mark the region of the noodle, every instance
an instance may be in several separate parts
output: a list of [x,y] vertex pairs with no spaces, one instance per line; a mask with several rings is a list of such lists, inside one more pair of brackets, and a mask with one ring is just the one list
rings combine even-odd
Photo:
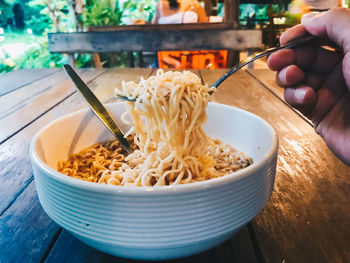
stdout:
[[[128,186],[157,186],[183,184],[201,181],[219,177],[250,165],[253,161],[243,155],[245,154],[235,151],[231,146],[210,138],[204,133],[202,126],[207,120],[206,109],[211,89],[206,85],[202,85],[200,79],[194,74],[190,72],[164,72],[160,69],[156,75],[147,79],[143,79],[137,84],[133,82],[122,83],[122,89],[115,92],[136,100],[136,102],[127,102],[127,112],[122,116],[122,120],[131,125],[131,129],[127,132],[125,136],[133,137],[135,145],[135,151],[127,156],[123,155],[118,142],[109,142],[105,144],[98,144],[84,150],[80,153],[72,156],[67,162],[60,162],[58,170],[70,176],[94,182]],[[132,119],[127,119],[128,115]]]

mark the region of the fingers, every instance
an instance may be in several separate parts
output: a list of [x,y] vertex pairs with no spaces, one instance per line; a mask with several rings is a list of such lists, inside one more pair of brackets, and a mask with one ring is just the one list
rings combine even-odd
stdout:
[[302,35],[306,35],[308,32],[303,25],[300,24],[293,27],[282,33],[280,37],[280,41],[281,45],[284,45],[292,40],[304,36]]
[[[301,25],[296,26],[288,30],[281,35],[280,41],[282,45],[287,43],[308,33],[318,36],[322,36],[326,42],[320,41],[317,47],[314,42],[313,45],[307,45],[299,48],[286,50],[281,50],[269,56],[267,63],[272,70],[278,71],[276,78],[277,84],[285,88],[284,95],[287,102],[314,122],[315,128],[318,132],[328,127],[322,127],[321,123],[328,118],[332,110],[350,88],[350,44],[350,10],[337,8],[323,13],[310,13],[303,16]],[[344,53],[333,52],[320,47],[328,41],[332,41],[342,47]]]
[[284,96],[287,103],[298,110],[303,114],[308,117],[313,111],[315,105],[317,101],[317,95],[314,89],[308,86],[304,85],[300,85],[295,87],[290,88],[286,88],[284,91]]
[[343,95],[347,88],[342,71],[342,63],[339,63],[334,69],[327,77],[322,84],[322,85],[317,92],[317,104],[316,102],[313,112],[309,116],[317,128],[318,123],[324,118],[333,107],[336,103]]
[[350,10],[342,8],[335,8],[326,12],[320,13],[310,13],[303,16],[301,22],[304,27],[310,34],[318,36],[326,36],[343,48],[345,53],[350,51],[350,36],[349,32],[350,24]]
[[301,70],[301,69],[294,65],[292,65],[284,68],[276,74],[276,81],[279,86],[284,87],[289,87],[294,86],[298,84],[302,84],[310,87],[317,91],[318,89],[321,85],[324,79],[324,74],[315,73],[311,72],[305,72]]
[[[320,134],[326,142],[328,147],[341,159],[350,166],[350,147],[349,140],[346,138],[349,136],[350,110],[350,103],[349,105],[350,97],[350,93],[346,93],[332,109],[327,115],[324,119],[316,128],[316,132]],[[343,135],[341,131],[344,131]]]
[[325,75],[323,74],[315,73],[311,72],[307,72],[304,80],[304,84],[307,86],[311,87],[315,90],[317,91],[322,84],[325,78]]
[[350,52],[349,52],[344,56],[343,60],[342,65],[343,63],[343,72],[345,80],[346,83],[349,90],[350,92],[350,69],[349,71],[350,67]]
[[296,65],[300,68],[311,72],[324,73],[329,73],[334,67],[343,57],[343,55],[337,52],[330,51],[320,47],[305,46],[300,48],[292,49],[280,50],[270,55],[267,61],[268,66],[274,71],[278,71],[287,66],[292,65]]
[[284,50],[280,50],[272,54],[268,57],[267,64],[270,69],[276,71],[280,70],[285,67],[289,65],[291,65],[295,63],[295,54],[293,50],[289,49],[282,49]]
[[284,87],[296,85],[298,83],[304,80],[305,79],[305,75],[303,71],[295,65],[291,65],[284,68],[280,71],[278,73],[276,77],[276,81],[278,85]]
[[[316,128],[321,121],[329,112],[343,95],[347,88],[341,69],[343,63],[339,63],[329,75],[325,79],[320,75],[311,74],[307,76],[305,82],[294,86],[285,88],[284,95],[286,102],[298,110],[310,119],[311,119]],[[314,87],[318,85],[318,89]],[[307,83],[312,85],[304,84]]]

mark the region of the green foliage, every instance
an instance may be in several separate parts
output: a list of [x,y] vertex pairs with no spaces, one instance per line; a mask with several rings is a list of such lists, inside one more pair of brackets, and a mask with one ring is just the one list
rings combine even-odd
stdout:
[[136,20],[141,19],[145,21],[151,21],[155,10],[156,9],[157,1],[153,0],[129,0],[124,3],[123,9],[128,11],[124,13],[131,21],[135,21]]
[[[143,0],[139,1],[135,0],[129,0],[124,3],[122,8],[118,0],[91,0],[86,3],[83,19],[83,23],[85,27],[92,26],[100,26],[119,25],[124,24],[123,20],[134,21],[140,19],[147,21],[151,21],[157,0]],[[106,53],[100,54],[100,56],[102,63],[105,67],[126,67],[129,63],[129,53],[125,52],[116,54]],[[89,61],[86,61],[83,65],[87,66],[93,64]],[[81,54],[79,58],[79,66],[83,58]]]
[[118,0],[94,0],[87,3],[83,17],[83,22],[85,26],[96,26],[119,25],[124,24],[123,20],[130,22],[137,20],[151,21],[157,4],[157,0],[128,0],[121,6]]
[[38,39],[37,45],[34,46],[28,50],[21,56],[19,60],[17,60],[17,64],[22,68],[39,68],[43,67],[46,68],[51,67],[55,67],[59,66],[63,64],[65,60],[61,54],[51,54],[48,50],[48,44],[47,37],[42,37]]
[[[31,17],[32,21],[28,21],[28,24],[36,25],[37,22],[43,22],[48,23],[48,30],[52,31],[51,29],[57,32],[65,32],[69,30],[69,29],[73,29],[74,25],[73,21],[72,14],[69,14],[69,10],[67,1],[63,1],[53,0],[50,1],[46,0],[30,0],[28,3],[29,7],[33,8],[33,12],[38,13],[36,17]],[[46,31],[42,29],[36,31],[42,32]]]
[[12,63],[11,60],[7,59],[6,60],[4,59],[0,59],[0,74],[6,73],[11,71],[15,68],[14,67]]
[[99,1],[94,1],[89,4],[87,4],[86,9],[83,16],[83,21],[84,25],[89,26],[95,26],[116,25],[120,25],[123,12],[119,7],[119,0],[101,0]]
[[41,14],[41,10],[43,9],[43,5],[34,5],[30,2],[29,8],[27,8],[26,15],[26,24],[27,28],[31,28],[34,34],[37,35],[41,35],[46,32],[51,31],[52,31],[52,21],[49,16],[50,15],[45,15]]
[[[30,46],[28,49],[18,57],[12,58],[2,50],[5,54],[5,58],[0,59],[0,73],[4,73],[13,70],[23,68],[39,68],[58,67],[62,65],[67,62],[67,58],[60,54],[51,54],[48,50],[48,44],[47,35],[36,37],[33,36],[33,38],[28,36],[26,37],[20,34],[13,34],[12,38],[18,35],[18,38],[23,40],[26,39],[26,43]],[[11,44],[11,38],[8,42],[8,44]]]
[[79,68],[92,67],[94,66],[91,58],[91,54],[75,54],[75,61],[76,65],[75,66]]
[[[5,30],[6,42],[1,42],[0,49],[2,44],[25,43],[29,48],[22,55],[12,58],[9,54],[5,54],[5,58],[0,58],[0,73],[8,72],[15,69],[26,68],[58,67],[67,62],[67,57],[61,54],[51,54],[48,50],[48,44],[47,33],[58,31],[69,32],[75,28],[74,14],[70,13],[71,9],[68,0],[24,0],[25,10],[26,27],[33,30],[34,35],[23,34],[10,34]],[[85,0],[86,3],[84,12],[82,17],[85,28],[91,26],[119,25],[137,20],[151,21],[158,0],[128,0],[121,4],[119,0]],[[129,53],[124,52],[116,54],[105,53],[100,54],[103,65],[107,67],[126,67],[129,63]],[[14,0],[10,5],[3,0],[0,0],[0,27],[4,27],[13,16],[12,7],[15,2],[20,0]],[[76,54],[75,58],[77,67],[90,67],[94,65],[90,54]]]
[[12,6],[1,0],[0,1],[0,27],[7,27],[8,21],[12,19],[14,15],[12,10]]

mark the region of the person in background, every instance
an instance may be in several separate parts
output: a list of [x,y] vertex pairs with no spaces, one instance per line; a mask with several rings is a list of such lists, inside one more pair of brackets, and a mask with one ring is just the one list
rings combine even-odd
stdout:
[[208,22],[209,21],[208,17],[205,12],[205,11],[198,1],[192,0],[167,0],[169,1],[164,0],[160,0],[157,4],[155,15],[152,21],[153,24],[172,24],[191,23],[195,23]]
[[314,12],[306,14],[302,17],[301,24],[294,27],[288,30],[281,35],[280,41],[282,45],[294,39],[302,36],[308,33],[319,37],[323,40],[322,43],[327,43],[331,42],[339,46],[344,52],[339,52],[331,51],[321,47],[321,41],[319,45],[310,45],[294,49],[281,50],[271,55],[268,59],[268,66],[273,70],[278,71],[276,79],[278,85],[285,88],[284,93],[285,100],[292,106],[298,110],[312,121],[316,132],[323,138],[327,145],[335,154],[338,157],[348,165],[350,165],[350,10],[342,8],[335,8],[322,13]]
[[[227,50],[203,50],[189,51],[183,50],[185,51],[161,51],[157,53],[157,58],[154,67],[167,68],[220,68],[226,66],[227,56]],[[153,24],[174,24],[197,23],[206,23],[210,21],[204,9],[198,1],[192,0],[160,0],[157,5],[154,17],[152,21]]]

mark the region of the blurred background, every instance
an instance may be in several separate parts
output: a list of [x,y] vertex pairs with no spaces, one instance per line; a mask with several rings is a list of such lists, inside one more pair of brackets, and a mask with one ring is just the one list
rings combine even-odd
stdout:
[[[139,25],[150,25],[154,20],[158,1],[153,0],[49,0],[0,0],[0,74],[23,68],[40,68],[59,67],[68,62],[67,54],[53,54],[48,51],[48,32],[84,32],[100,26]],[[263,1],[243,0],[239,2],[238,18],[239,22],[236,28],[243,29],[262,29],[264,49],[278,44],[280,33],[300,22],[302,14],[312,11],[323,11],[336,6],[349,7],[349,0],[325,0],[321,1],[307,0],[285,0]],[[169,68],[184,67],[181,63],[173,62],[167,63],[168,59],[182,56],[193,57],[197,56],[199,61],[212,52],[213,56],[220,57],[224,62],[227,55],[225,51],[205,51],[201,52],[189,51],[176,54],[163,52],[158,54],[150,52],[142,52],[143,67],[158,67]],[[136,67],[141,55],[131,52],[123,52],[119,53],[102,53],[98,55],[102,67],[129,67],[131,57]],[[199,1],[208,18],[207,23],[223,23],[225,14],[225,9],[229,8],[228,1],[220,0]],[[95,63],[93,54],[74,54],[75,67],[94,67]],[[185,68],[201,68],[192,61],[187,63]],[[225,63],[218,63],[215,68],[226,67]],[[249,54],[241,52],[241,58]]]

